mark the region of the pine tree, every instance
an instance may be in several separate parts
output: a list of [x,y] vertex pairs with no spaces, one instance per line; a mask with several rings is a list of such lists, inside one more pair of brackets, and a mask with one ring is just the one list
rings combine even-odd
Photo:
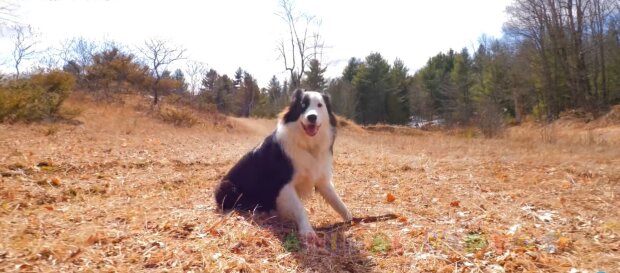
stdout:
[[348,82],[352,82],[359,69],[359,68],[362,63],[362,61],[354,57],[350,59],[349,60],[349,61],[343,72],[342,78]]
[[184,74],[181,69],[176,69],[174,72],[173,76],[172,74],[172,79],[176,80],[178,82],[178,86],[179,86],[175,91],[180,94],[184,93],[188,91],[188,83],[186,82]]
[[319,61],[315,59],[312,59],[309,64],[309,70],[305,72],[305,77],[302,81],[302,87],[309,90],[322,91],[326,88],[326,81],[323,74],[324,74],[327,68],[321,68],[321,65]]
[[388,123],[405,124],[409,121],[410,112],[409,97],[409,78],[406,73],[410,72],[401,59],[395,59],[390,72],[390,87],[386,93],[386,108],[388,116],[387,121]]
[[357,100],[356,121],[363,124],[372,124],[380,122],[384,122],[387,120],[386,103],[386,93],[390,91],[390,85],[389,78],[390,66],[384,58],[378,53],[371,53],[366,59],[365,63],[360,66],[352,82],[357,94]]
[[268,96],[268,105],[270,110],[269,113],[270,116],[274,116],[285,107],[287,98],[284,92],[283,87],[278,80],[275,75],[274,75],[270,81],[268,87],[266,91]]
[[455,56],[454,67],[451,73],[451,79],[455,86],[457,93],[456,119],[459,123],[464,124],[469,122],[473,115],[474,111],[472,100],[472,95],[470,91],[473,85],[472,76],[472,60],[466,48],[463,48],[461,52]]
[[225,74],[215,80],[214,89],[214,100],[216,104],[218,111],[222,113],[230,113],[234,110],[232,106],[233,105],[231,96],[234,85],[232,80]]
[[240,66],[236,71],[234,77],[234,85],[237,87],[239,87],[242,83],[243,78],[244,74],[244,72],[242,68]]
[[206,90],[210,91],[214,90],[216,80],[219,78],[219,75],[216,70],[212,69],[210,69],[206,74],[202,81],[202,85],[204,90]]
[[343,78],[338,78],[330,81],[326,91],[331,97],[332,109],[336,114],[342,115],[350,119],[355,119],[356,110],[357,104],[356,97],[356,92],[351,83]]
[[240,116],[249,117],[250,113],[252,112],[252,108],[258,103],[260,96],[260,90],[256,81],[250,73],[244,71],[243,78],[243,82],[241,91],[240,95],[242,99],[242,102]]

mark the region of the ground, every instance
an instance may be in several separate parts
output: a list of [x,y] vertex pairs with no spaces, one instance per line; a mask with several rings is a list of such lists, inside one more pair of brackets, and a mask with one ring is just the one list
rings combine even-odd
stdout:
[[[335,212],[317,195],[306,201],[311,222],[325,241],[324,247],[300,246],[292,224],[270,215],[243,213],[221,214],[214,203],[213,190],[218,181],[241,156],[262,140],[275,126],[275,120],[227,118],[225,122],[206,122],[190,128],[176,127],[154,118],[149,109],[132,103],[95,104],[82,97],[67,104],[84,110],[78,119],[82,123],[0,124],[0,271],[49,272],[470,272],[611,272],[620,268],[620,147],[617,136],[599,132],[595,130],[583,131],[585,137],[563,142],[563,129],[521,128],[515,131],[516,137],[485,139],[468,130],[455,133],[409,130],[368,131],[352,125],[340,129],[334,150],[334,184],[355,217],[368,221],[344,226]],[[396,215],[374,221],[368,216]]]

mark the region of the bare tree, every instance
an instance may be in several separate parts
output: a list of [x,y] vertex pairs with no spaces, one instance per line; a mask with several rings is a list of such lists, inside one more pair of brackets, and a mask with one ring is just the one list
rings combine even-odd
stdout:
[[155,82],[152,89],[154,99],[153,104],[156,106],[159,100],[157,88],[162,76],[162,72],[166,69],[167,66],[176,61],[185,59],[185,55],[186,49],[172,46],[168,41],[160,39],[153,38],[146,41],[143,46],[138,48],[138,50],[143,56],[150,67],[155,78]]
[[608,44],[605,40],[605,32],[609,31],[610,17],[614,12],[614,6],[618,1],[608,0],[515,0],[507,9],[509,19],[506,25],[507,34],[522,39],[533,41],[537,52],[539,62],[542,67],[541,71],[543,81],[541,90],[543,102],[547,111],[547,116],[553,118],[558,117],[560,111],[566,108],[584,108],[595,114],[598,112],[597,108],[608,103],[609,82],[606,53]]
[[11,28],[13,41],[13,45],[14,45],[12,54],[14,67],[16,72],[15,79],[19,79],[20,73],[20,66],[24,61],[32,59],[36,56],[37,52],[35,51],[35,47],[38,42],[38,35],[33,31],[31,26],[16,25]]
[[17,19],[15,15],[14,16],[14,11],[17,9],[17,5],[15,1],[5,0],[0,0],[0,27],[2,27],[6,25],[4,24],[10,23],[14,24],[17,23]]
[[76,37],[71,39],[65,40],[61,42],[59,50],[59,55],[62,60],[65,64],[71,62],[71,61],[76,63],[82,68],[92,63],[92,56],[100,49],[96,42],[87,39],[83,37]]
[[276,13],[280,18],[286,22],[288,30],[288,38],[280,40],[277,49],[280,57],[283,59],[285,70],[289,71],[291,79],[291,88],[299,87],[306,68],[307,64],[311,59],[315,59],[317,54],[322,54],[322,47],[323,43],[318,32],[318,28],[320,25],[320,20],[312,16],[298,12],[295,8],[293,0],[280,0],[280,11]]
[[188,61],[186,64],[185,74],[187,75],[189,86],[189,90],[194,96],[200,87],[203,78],[208,70],[206,64],[201,62],[195,61]]
[[[319,63],[323,64],[324,62],[323,55],[324,57],[324,50],[326,47],[323,37],[319,32],[316,32],[312,34],[312,44],[311,42],[312,53],[313,59],[315,59],[320,62]],[[320,27],[321,23],[319,20],[318,24]]]
[[53,48],[48,48],[44,50],[43,50],[41,55],[39,56],[38,60],[38,64],[39,68],[48,71],[58,68],[61,61],[55,49]]
[[75,37],[73,38],[60,41],[59,45],[55,52],[61,62],[61,65],[65,71],[71,72],[76,78],[78,85],[83,86],[88,84],[86,72],[87,67],[93,64],[93,56],[98,52],[102,50],[100,46],[95,41],[82,37]]

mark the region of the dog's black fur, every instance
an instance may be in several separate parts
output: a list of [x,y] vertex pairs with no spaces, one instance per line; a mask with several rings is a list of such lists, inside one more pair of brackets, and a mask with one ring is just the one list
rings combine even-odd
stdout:
[[264,139],[263,143],[252,151],[246,154],[229,172],[222,180],[216,192],[216,200],[218,204],[222,209],[226,210],[234,208],[246,210],[251,210],[256,209],[260,211],[267,211],[275,209],[275,200],[282,187],[291,180],[293,173],[293,166],[290,159],[284,152],[275,139],[275,133],[273,133]]

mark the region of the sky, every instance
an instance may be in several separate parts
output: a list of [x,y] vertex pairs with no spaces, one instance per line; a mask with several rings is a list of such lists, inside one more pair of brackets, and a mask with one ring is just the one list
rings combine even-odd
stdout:
[[[187,59],[201,62],[223,74],[233,75],[238,66],[255,76],[260,86],[266,86],[270,78],[275,74],[282,82],[286,76],[283,62],[276,49],[279,42],[286,34],[286,23],[275,14],[280,11],[279,0],[235,0],[223,1],[151,0],[14,0],[18,5],[15,19],[23,24],[29,24],[40,33],[39,50],[59,46],[60,41],[79,36],[94,40],[113,40],[133,50],[149,38],[166,39],[170,44],[187,49]],[[295,0],[297,10],[314,16],[321,21],[319,31],[326,45],[322,61],[327,67],[326,76],[331,77],[339,76],[350,57],[364,58],[372,52],[378,52],[391,63],[396,58],[403,60],[412,74],[424,65],[430,57],[450,49],[474,48],[481,34],[500,38],[502,26],[506,19],[505,9],[510,0],[410,0],[406,1],[386,0],[379,1],[331,0]],[[10,35],[5,30],[0,37],[0,58],[10,58]],[[12,72],[7,61],[0,70],[5,73]],[[176,67],[183,68],[184,63],[177,63]]]

